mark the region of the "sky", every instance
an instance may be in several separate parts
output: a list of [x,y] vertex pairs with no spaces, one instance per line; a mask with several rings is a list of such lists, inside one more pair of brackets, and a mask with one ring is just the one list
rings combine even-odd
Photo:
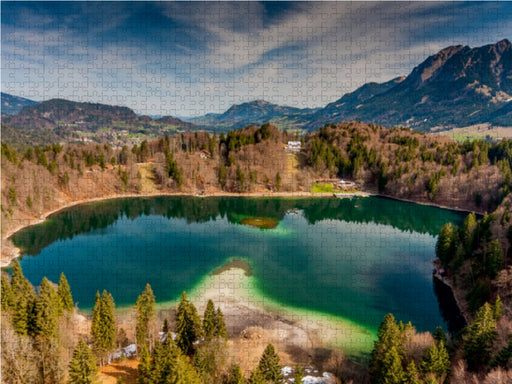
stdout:
[[480,46],[494,43],[505,38],[512,39],[512,2],[187,2],[63,2],[1,2],[1,88],[3,92],[39,101],[55,98],[128,106],[137,113],[151,115],[198,116],[208,113],[222,113],[234,104],[260,99],[274,103],[302,108],[324,106],[368,82],[385,82],[397,76],[406,75],[429,56],[450,45]]

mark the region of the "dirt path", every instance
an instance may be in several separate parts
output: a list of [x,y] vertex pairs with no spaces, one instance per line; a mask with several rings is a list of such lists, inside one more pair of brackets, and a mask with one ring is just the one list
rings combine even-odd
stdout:
[[160,192],[157,186],[154,173],[155,165],[151,163],[138,164],[138,171],[140,172],[141,180],[141,194],[154,194]]

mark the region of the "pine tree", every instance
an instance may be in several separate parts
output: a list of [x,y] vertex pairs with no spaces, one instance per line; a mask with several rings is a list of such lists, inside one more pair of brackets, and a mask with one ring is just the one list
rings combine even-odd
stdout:
[[[373,383],[385,383],[389,374],[392,378],[396,372],[387,372],[390,370],[396,370],[399,364],[401,368],[401,359],[403,354],[402,339],[402,333],[400,328],[397,324],[394,317],[391,313],[386,315],[378,330],[378,340],[375,342],[370,361],[369,366],[370,375]],[[389,351],[393,349],[393,354]]]
[[402,366],[402,359],[396,347],[392,346],[384,352],[382,360],[382,364],[383,368],[376,380],[372,380],[373,383],[394,384],[400,384],[403,382],[405,375]]
[[275,383],[280,383],[284,382],[284,378],[281,372],[280,360],[272,344],[268,344],[259,362],[258,369],[262,374],[266,381],[269,381]]
[[208,300],[208,302],[204,313],[203,324],[203,334],[206,339],[210,339],[214,337],[216,329],[216,314],[213,302],[212,300]]
[[450,366],[450,362],[448,353],[444,345],[444,341],[440,341],[438,346],[435,342],[425,351],[421,364],[421,370],[425,373],[432,373],[440,378],[447,373]]
[[185,292],[183,292],[181,296],[180,303],[177,310],[176,319],[176,342],[178,346],[185,354],[190,355],[193,353],[193,344],[201,335],[201,322],[194,305],[189,301]]
[[476,216],[474,212],[472,212],[466,217],[462,225],[460,233],[461,240],[464,246],[464,251],[466,259],[470,257],[473,251],[474,233],[475,229],[477,226]]
[[63,310],[69,312],[67,313],[72,313],[74,304],[69,284],[65,275],[61,273],[58,285],[57,291]]
[[438,342],[443,341],[444,344],[446,345],[447,340],[446,335],[442,327],[440,326],[439,326],[434,330],[433,334],[433,338]]
[[215,334],[216,336],[224,339],[227,340],[227,331],[225,323],[224,316],[220,308],[220,306],[217,310],[215,317]]
[[91,351],[83,340],[80,340],[73,352],[72,358],[69,364],[69,384],[90,384],[95,383],[95,378],[97,370],[94,356]]
[[265,377],[258,367],[251,372],[251,373],[250,377],[248,381],[248,384],[267,384],[267,381]]
[[493,314],[496,321],[498,321],[503,315],[503,306],[501,298],[499,294],[498,294],[496,298],[495,303],[493,306]]
[[24,288],[25,278],[18,260],[16,258],[13,262],[12,270],[11,287],[12,287],[15,294],[20,294],[23,290]]
[[2,311],[14,311],[15,307],[15,300],[14,293],[8,280],[6,276],[2,274],[1,279],[1,307]]
[[436,245],[436,254],[443,264],[449,263],[452,260],[456,250],[456,237],[457,233],[454,227],[450,222],[444,225],[439,233],[438,239]]
[[303,373],[302,368],[299,364],[296,369],[296,371],[294,377],[294,384],[301,384],[304,376]]
[[138,378],[137,380],[138,384],[150,384],[154,381],[151,380],[151,364],[149,352],[146,344],[144,343],[141,348],[140,357],[140,361],[138,367]]
[[277,172],[275,176],[275,186],[277,191],[280,191],[281,187],[281,177],[279,172]]
[[503,261],[503,253],[498,239],[494,239],[489,245],[489,249],[485,252],[484,264],[485,274],[492,279],[496,277],[498,273],[501,269]]
[[36,317],[35,319],[36,333],[43,336],[48,339],[53,338],[57,336],[57,322],[59,315],[59,298],[55,290],[52,285],[46,277],[44,277],[41,283],[39,296],[36,302]]
[[489,361],[491,357],[493,344],[497,336],[496,323],[493,310],[489,304],[485,303],[477,312],[472,324],[468,328],[466,338],[464,342],[464,357],[467,361],[469,370],[475,371],[486,365]]
[[15,330],[18,334],[23,335],[27,335],[29,332],[29,317],[31,304],[26,298],[20,297],[16,300],[14,313],[12,319],[12,323]]
[[13,326],[16,332],[21,335],[25,335],[29,333],[33,334],[35,310],[34,312],[36,297],[33,287],[25,278],[18,260],[15,259],[13,263],[11,282],[12,293],[15,301],[14,310],[12,321]]
[[115,326],[115,304],[112,295],[104,290],[101,297],[97,291],[97,293],[93,310],[91,330],[93,341],[94,350],[97,356],[100,360],[100,364],[103,365],[105,357],[115,348],[116,329]]
[[[152,290],[151,286],[147,283],[144,290],[137,300],[136,305],[137,314],[136,327],[136,334],[137,346],[140,348],[144,344],[150,339],[150,323],[154,320],[155,308],[155,297]],[[151,347],[151,341],[149,347]]]
[[419,377],[419,373],[413,360],[407,365],[406,370],[404,376],[404,384],[421,384]]
[[151,368],[152,374],[152,379],[154,383],[176,384],[200,384],[200,380],[198,375],[187,356],[183,355],[181,351],[173,341],[171,337],[167,337],[166,341],[163,344],[158,342],[156,344],[152,354]]
[[241,367],[237,364],[233,364],[231,368],[231,370],[229,378],[227,382],[227,384],[245,384],[245,380]]

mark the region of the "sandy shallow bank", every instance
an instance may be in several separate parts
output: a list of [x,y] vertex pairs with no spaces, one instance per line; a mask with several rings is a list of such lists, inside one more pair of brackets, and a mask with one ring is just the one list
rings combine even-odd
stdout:
[[230,262],[208,276],[193,290],[188,295],[201,313],[210,299],[223,311],[228,329],[231,335],[249,339],[259,332],[276,344],[284,346],[286,350],[299,349],[310,355],[318,348],[324,348],[331,349],[340,348],[344,350],[346,354],[357,356],[371,351],[376,336],[364,328],[348,320],[303,309],[286,307],[258,293],[257,279],[249,273],[250,267],[239,267],[245,261],[237,260],[237,263]]

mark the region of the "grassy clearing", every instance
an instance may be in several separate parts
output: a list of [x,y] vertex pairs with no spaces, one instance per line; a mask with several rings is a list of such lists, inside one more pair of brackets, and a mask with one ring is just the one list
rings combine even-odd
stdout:
[[333,193],[336,191],[331,183],[316,183],[312,186],[311,191],[311,193]]

